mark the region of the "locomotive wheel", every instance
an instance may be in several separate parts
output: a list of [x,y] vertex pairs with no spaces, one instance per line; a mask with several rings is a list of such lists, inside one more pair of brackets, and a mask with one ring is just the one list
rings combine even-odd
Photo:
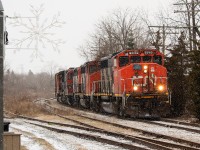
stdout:
[[72,97],[69,97],[69,104],[70,106],[74,106],[74,101]]
[[94,102],[91,102],[90,100],[90,108],[93,112],[94,108]]
[[80,99],[79,98],[75,99],[77,100],[77,108],[80,108]]
[[59,97],[57,95],[57,102],[59,102]]
[[100,105],[99,107],[98,102],[96,102],[95,105],[95,111],[98,112],[100,111],[100,107],[99,109]]
[[120,118],[124,118],[125,115],[124,110],[122,106],[122,104],[120,104],[118,111],[118,117]]
[[60,95],[59,97],[58,95],[57,100],[59,103],[62,103]]
[[60,102],[63,103],[65,103],[65,97],[61,96],[60,98]]

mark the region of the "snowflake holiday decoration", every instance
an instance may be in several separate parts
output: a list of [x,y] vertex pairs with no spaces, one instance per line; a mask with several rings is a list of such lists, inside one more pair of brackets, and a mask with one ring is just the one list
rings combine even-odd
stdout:
[[12,45],[15,48],[20,50],[21,49],[33,49],[33,52],[31,58],[39,57],[42,58],[42,54],[39,50],[42,48],[46,48],[46,45],[50,45],[53,49],[54,50],[59,52],[59,47],[60,45],[66,43],[61,39],[55,39],[55,28],[60,28],[66,23],[59,20],[60,15],[59,13],[52,18],[50,22],[48,22],[47,18],[43,21],[41,21],[41,16],[44,11],[44,5],[42,5],[38,8],[36,8],[31,5],[30,6],[30,10],[33,16],[34,17],[22,17],[18,14],[15,14],[14,17],[8,17],[11,21],[9,24],[19,28],[20,33],[23,34],[23,38],[19,39],[15,39],[8,45]]

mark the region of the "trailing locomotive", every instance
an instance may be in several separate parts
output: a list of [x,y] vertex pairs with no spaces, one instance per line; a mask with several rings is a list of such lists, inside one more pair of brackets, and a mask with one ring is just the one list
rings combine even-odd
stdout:
[[164,65],[164,55],[157,50],[149,49],[141,49],[137,50],[125,50],[105,57],[98,61],[93,61],[87,62],[83,65],[77,68],[71,68],[65,71],[61,71],[55,75],[55,93],[58,101],[66,103],[73,106],[82,107],[96,111],[112,113],[117,114],[121,117],[128,115],[132,117],[159,117],[168,115],[170,111],[170,107],[169,94],[167,84],[167,71]]

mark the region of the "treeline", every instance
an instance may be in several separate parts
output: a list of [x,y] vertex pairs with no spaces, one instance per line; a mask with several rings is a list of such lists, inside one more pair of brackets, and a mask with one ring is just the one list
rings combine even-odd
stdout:
[[44,96],[52,97],[54,93],[54,76],[48,73],[45,72],[34,74],[30,69],[28,74],[18,74],[13,71],[11,71],[8,69],[4,74],[4,94],[5,96],[10,94],[15,95],[24,94],[28,95],[30,94],[33,96],[42,97],[40,96],[46,97]]
[[54,77],[50,74],[43,72],[45,73],[39,73],[35,74],[30,70],[28,74],[18,74],[13,71],[10,71],[9,69],[5,71],[4,76],[4,113],[9,112],[16,114],[32,116],[38,116],[36,115],[41,114],[48,113],[45,111],[35,103],[34,104],[34,100],[37,100],[37,98],[47,98],[54,97]]

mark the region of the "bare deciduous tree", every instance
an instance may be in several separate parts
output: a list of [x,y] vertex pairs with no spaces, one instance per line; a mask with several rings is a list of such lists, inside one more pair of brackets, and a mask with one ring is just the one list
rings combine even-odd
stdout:
[[91,39],[87,41],[86,42],[85,46],[81,46],[79,49],[81,55],[85,57],[87,60],[94,59],[98,59],[109,54],[115,53],[115,52],[126,49],[130,48],[130,44],[131,45],[135,47],[133,48],[144,47],[144,43],[146,46],[146,41],[147,31],[143,25],[142,21],[141,21],[139,12],[127,9],[125,10],[119,9],[115,11],[109,16],[100,20],[99,23],[97,23],[95,32],[91,35]]

